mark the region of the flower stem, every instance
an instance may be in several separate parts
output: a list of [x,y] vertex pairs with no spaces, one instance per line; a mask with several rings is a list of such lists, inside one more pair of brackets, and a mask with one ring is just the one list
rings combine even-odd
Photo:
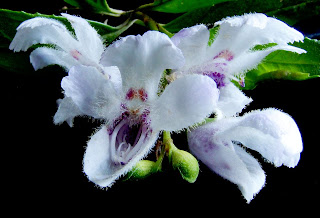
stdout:
[[170,37],[174,36],[173,35],[172,33],[167,30],[162,26],[159,24],[149,16],[148,15],[143,13],[139,11],[135,11],[137,12],[134,12],[134,17],[142,21],[143,21],[144,25],[150,29],[150,30],[154,30],[159,31],[163,33],[164,33]]
[[171,137],[171,135],[169,131],[164,131],[163,134],[163,142],[165,149],[167,155],[170,163],[171,163],[172,157],[172,152],[178,149],[177,148],[176,146],[175,146]]

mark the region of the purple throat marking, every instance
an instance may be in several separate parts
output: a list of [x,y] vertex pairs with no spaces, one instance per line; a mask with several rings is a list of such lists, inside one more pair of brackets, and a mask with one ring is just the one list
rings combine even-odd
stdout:
[[209,76],[211,78],[216,82],[217,86],[217,88],[221,88],[221,87],[225,86],[225,81],[224,83],[225,77],[224,73],[223,75],[222,73],[209,71],[210,72],[203,72],[203,75]]
[[152,130],[149,125],[148,112],[147,112],[142,115],[140,122],[136,124],[132,124],[129,116],[125,113],[115,120],[113,124],[109,125],[107,129],[109,136],[109,141],[111,154],[111,158],[115,166],[116,165],[124,165],[128,163],[140,150],[146,142],[150,137]]

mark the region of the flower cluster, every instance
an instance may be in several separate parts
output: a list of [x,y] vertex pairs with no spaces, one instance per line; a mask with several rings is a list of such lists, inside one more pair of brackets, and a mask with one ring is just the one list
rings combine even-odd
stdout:
[[[91,181],[102,187],[109,187],[121,176],[127,173],[150,152],[162,131],[179,131],[188,128],[188,140],[190,151],[214,172],[238,185],[248,203],[265,184],[265,174],[258,162],[244,150],[243,146],[257,151],[276,166],[284,165],[291,167],[297,166],[302,148],[302,142],[299,130],[293,119],[285,113],[272,108],[248,113],[242,116],[237,116],[252,100],[243,93],[233,82],[238,82],[240,86],[245,86],[244,76],[247,71],[254,68],[270,53],[276,50],[285,50],[298,53],[306,52],[287,43],[303,40],[303,35],[279,20],[260,14],[250,14],[227,18],[215,23],[216,32],[214,38],[210,38],[210,31],[204,24],[183,29],[171,38],[164,34],[156,31],[149,31],[141,35],[124,37],[106,47],[95,29],[84,19],[66,14],[62,14],[70,23],[74,30],[69,30],[65,25],[56,20],[38,17],[25,21],[17,28],[17,32],[9,48],[16,52],[24,51],[36,44],[44,44],[31,51],[30,61],[35,70],[54,64],[62,66],[69,74],[61,80],[61,86],[64,92],[64,98],[58,100],[58,109],[54,117],[54,124],[60,124],[66,121],[71,127],[76,116],[88,116],[103,121],[101,127],[93,134],[88,142],[83,162],[84,171]],[[211,115],[216,117],[213,122],[202,122]],[[264,49],[254,49],[256,45],[266,45]]]

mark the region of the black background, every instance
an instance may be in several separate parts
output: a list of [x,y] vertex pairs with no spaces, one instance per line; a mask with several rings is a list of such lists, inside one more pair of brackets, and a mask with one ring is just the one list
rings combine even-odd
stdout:
[[[98,188],[88,180],[82,170],[82,160],[87,140],[100,123],[83,118],[76,118],[74,128],[69,128],[67,124],[56,126],[52,122],[56,109],[56,99],[62,98],[60,82],[65,73],[58,67],[51,67],[30,74],[1,71],[1,89],[2,127],[1,158],[2,166],[1,179],[5,184],[1,186],[3,193],[10,193],[1,196],[12,213],[66,215],[71,215],[78,212],[87,212],[92,215],[100,213],[110,216],[121,215],[126,213],[156,215],[167,215],[174,211],[179,213],[212,216],[224,214],[230,215],[244,210],[256,216],[267,213],[278,214],[280,209],[283,213],[298,212],[315,212],[319,204],[319,122],[319,103],[320,79],[304,81],[276,81],[261,83],[255,90],[244,92],[255,100],[245,111],[270,107],[278,108],[290,114],[296,121],[303,137],[304,147],[299,164],[294,168],[281,167],[277,168],[263,160],[260,156],[253,152],[260,162],[267,175],[266,185],[250,204],[246,203],[237,187],[213,173],[204,165],[200,164],[200,173],[198,179],[194,184],[190,184],[181,179],[179,173],[167,169],[142,181],[116,182],[114,186],[106,191]],[[59,10],[66,4],[62,1],[40,2],[29,1],[23,3],[1,6],[4,8],[51,14],[59,14]],[[310,25],[312,20],[304,22],[296,27],[306,35],[319,27],[319,21],[316,26]],[[187,149],[185,138],[175,135],[175,143],[179,148]],[[127,34],[143,33],[143,28],[132,28]],[[108,1],[111,7],[125,9],[121,4]],[[69,14],[80,14],[85,18],[85,14],[69,10]],[[131,1],[132,5],[138,5],[139,1]],[[149,154],[150,159],[154,159],[154,154]],[[102,19],[99,15],[92,19]]]

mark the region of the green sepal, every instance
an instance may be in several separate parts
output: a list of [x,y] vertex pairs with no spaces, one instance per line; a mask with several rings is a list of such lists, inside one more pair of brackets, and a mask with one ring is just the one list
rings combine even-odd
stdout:
[[197,160],[194,156],[187,152],[179,149],[177,149],[172,152],[171,158],[171,162],[173,167],[173,169],[177,169],[180,173],[183,179],[189,182],[190,183],[194,183],[196,180],[198,176],[199,172],[199,165]]
[[158,171],[157,167],[157,163],[153,161],[147,160],[141,160],[135,165],[131,171],[127,173],[124,179],[125,180],[138,180],[143,179],[149,176]]

